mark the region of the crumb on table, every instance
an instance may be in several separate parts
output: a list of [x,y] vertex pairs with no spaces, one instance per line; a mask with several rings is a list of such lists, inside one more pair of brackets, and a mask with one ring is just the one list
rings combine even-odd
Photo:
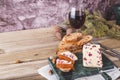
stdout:
[[51,75],[53,74],[53,70],[50,69],[48,73]]
[[18,60],[17,59],[15,63],[17,64],[18,63],[22,63],[24,61]]

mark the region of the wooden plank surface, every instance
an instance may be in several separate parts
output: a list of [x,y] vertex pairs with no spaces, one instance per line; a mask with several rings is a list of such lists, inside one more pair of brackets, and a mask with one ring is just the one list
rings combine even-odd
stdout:
[[[52,33],[52,30],[48,28],[46,29],[42,28],[44,29],[37,29],[33,30],[35,29],[29,31],[29,30],[22,31],[12,32],[10,34],[11,37],[9,41],[8,33],[4,34],[0,34],[0,40],[5,39],[3,38],[7,39],[7,43],[6,41],[2,43],[0,43],[0,49],[4,50],[4,54],[1,54],[0,57],[0,63],[1,65],[6,64],[11,64],[16,62],[16,60],[20,60],[24,62],[32,61],[36,60],[47,59],[49,56],[54,55],[57,49],[58,44],[59,42],[56,38]],[[16,38],[18,35],[21,38]],[[14,34],[19,34],[16,36],[12,34]],[[25,37],[22,36],[25,34]],[[5,35],[7,36],[5,37],[4,35]],[[33,35],[35,36],[30,36]],[[15,38],[13,38],[14,36]],[[41,34],[43,35],[40,35]],[[14,39],[11,39],[12,38]],[[14,56],[16,57],[13,57]]]
[[[46,60],[45,62],[44,62],[48,57],[54,55],[56,51],[56,47],[57,47],[59,41],[57,41],[57,40],[52,33],[52,30],[47,28],[39,29],[28,30],[12,32],[5,33],[1,33],[0,36],[0,49],[3,50],[5,50],[4,51],[3,55],[1,52],[0,57],[0,75],[0,80],[6,80],[18,78],[26,76],[31,76],[37,74],[37,69],[47,64]],[[24,63],[15,64],[18,59]],[[40,78],[42,78],[41,76]],[[21,74],[22,73],[24,74]]]
[[[37,74],[37,70],[42,67],[48,64],[47,61],[48,60],[43,60],[41,61],[36,61],[24,63],[18,64],[14,64],[10,65],[0,66],[0,80],[7,80],[12,79],[10,80],[17,78],[26,77],[27,76],[31,76]],[[41,78],[43,78],[42,76]]]
[[[47,61],[46,61],[49,56],[51,56],[55,55],[56,51],[57,51],[57,47],[59,43],[59,42],[53,34],[52,29],[48,28],[43,28],[39,29],[36,29],[20,31],[11,32],[3,33],[0,34],[0,69],[0,75],[0,80],[47,80],[41,76],[37,74],[37,69],[47,64]],[[111,48],[120,52],[120,42],[119,40],[111,39],[103,39],[99,41],[99,42]],[[120,61],[116,58],[109,55],[107,55],[119,68],[120,66]],[[23,63],[16,64],[16,61],[19,60],[23,62]],[[24,74],[21,74],[22,73]]]
[[0,33],[0,42],[1,44],[6,43],[18,41],[22,40],[26,40],[31,39],[38,38],[46,36],[50,36],[50,35],[54,36],[51,34],[52,30],[53,29],[47,28],[42,28],[38,29],[34,29],[28,30],[16,31],[10,32]]
[[54,46],[46,46],[51,48],[42,48],[38,49],[40,48],[36,49],[32,49],[26,50],[19,52],[15,52],[7,54],[1,54],[0,57],[0,65],[11,64],[15,64],[17,60],[21,60],[23,62],[33,61],[38,60],[42,60],[46,59],[50,56],[51,56],[55,55],[56,49],[56,47]]
[[120,48],[120,40],[112,39],[105,39],[98,41],[108,47],[115,49],[116,48]]
[[6,79],[9,80],[48,80],[46,79],[45,78],[40,76],[39,74],[34,74],[36,75],[33,75],[25,77],[18,78],[12,79]]
[[114,48],[116,49],[112,49],[118,51],[120,54],[120,48]]
[[45,29],[43,28],[39,29],[38,29],[19,31],[13,32],[9,33],[11,32],[5,33],[1,33],[0,36],[0,49],[4,51],[6,53],[18,51],[25,50],[31,48],[29,49],[33,48],[32,49],[37,47],[37,48],[42,46],[43,48],[43,45],[48,45],[54,41],[54,42],[56,41],[57,43],[57,40],[52,33],[52,29],[46,28]]
[[48,37],[44,36],[46,37],[36,39],[32,40],[34,39],[24,40],[13,42],[8,43],[0,44],[0,49],[4,50],[5,53],[14,52],[28,49],[39,48],[46,47],[47,45],[51,45],[53,43],[54,45],[53,41],[56,42],[58,42],[53,38],[49,38],[52,36]]

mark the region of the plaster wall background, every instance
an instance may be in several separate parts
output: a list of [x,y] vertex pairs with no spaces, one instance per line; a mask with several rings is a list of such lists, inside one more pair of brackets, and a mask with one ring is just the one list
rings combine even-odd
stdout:
[[92,11],[96,10],[100,10],[102,12],[103,16],[107,6],[110,5],[112,5],[116,3],[120,3],[120,0],[0,0],[0,32],[4,32],[20,30],[31,29],[45,27],[50,27],[55,24],[58,24],[65,20],[67,17],[67,15],[71,7],[72,6],[76,6],[76,3],[78,3],[78,5],[83,5],[84,8],[87,9],[92,12]]

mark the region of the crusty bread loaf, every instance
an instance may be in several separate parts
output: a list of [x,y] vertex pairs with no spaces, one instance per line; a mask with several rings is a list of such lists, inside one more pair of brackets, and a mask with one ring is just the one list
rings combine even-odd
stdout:
[[69,51],[73,53],[81,52],[82,50],[83,45],[91,41],[92,40],[92,36],[88,35],[84,35],[81,33],[72,33],[68,35],[65,35],[61,41],[60,42],[58,48],[58,54],[60,52]]

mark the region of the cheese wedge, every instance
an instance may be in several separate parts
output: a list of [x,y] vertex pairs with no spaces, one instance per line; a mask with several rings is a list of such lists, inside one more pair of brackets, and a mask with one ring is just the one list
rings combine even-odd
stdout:
[[100,46],[101,45],[88,43],[84,45],[83,48],[83,66],[88,67],[102,67],[103,66],[102,59],[102,54],[100,50]]

